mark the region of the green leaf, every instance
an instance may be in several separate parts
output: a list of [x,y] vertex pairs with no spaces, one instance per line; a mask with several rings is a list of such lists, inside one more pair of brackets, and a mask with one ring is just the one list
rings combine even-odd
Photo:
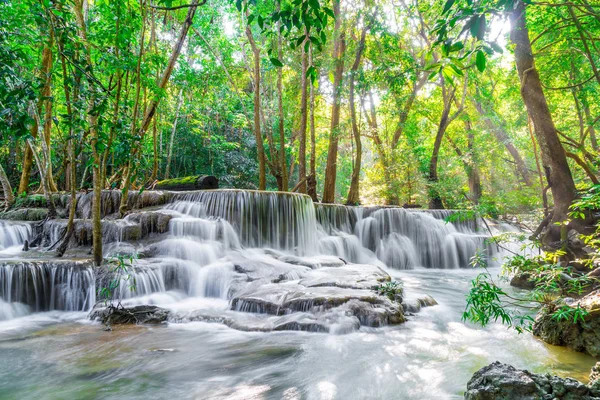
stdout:
[[486,65],[486,56],[484,51],[480,50],[477,51],[476,59],[476,63],[477,69],[481,72],[485,71]]
[[335,18],[335,15],[333,11],[329,8],[327,7],[323,7],[323,11],[332,18],[336,19]]
[[283,67],[283,63],[277,58],[273,57],[270,58],[271,63],[277,67]]
[[318,0],[309,0],[309,4],[312,8],[316,10],[320,9],[320,5]]
[[456,0],[447,0],[444,6],[442,13],[442,15],[446,14],[452,7],[454,5],[455,1]]

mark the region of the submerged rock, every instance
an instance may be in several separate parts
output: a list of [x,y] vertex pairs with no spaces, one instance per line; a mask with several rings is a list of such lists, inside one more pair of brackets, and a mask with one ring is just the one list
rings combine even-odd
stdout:
[[579,306],[585,309],[588,313],[583,321],[579,320],[575,323],[570,320],[557,320],[552,317],[552,313],[547,309],[543,309],[538,315],[533,325],[533,333],[546,342],[553,345],[565,346],[574,350],[587,353],[595,357],[600,356],[600,290],[597,290],[576,301],[571,302],[569,306],[574,308]]
[[167,321],[170,312],[167,310],[156,306],[148,305],[139,305],[141,306],[127,307],[117,307],[111,306],[104,308],[93,309],[89,317],[93,320],[100,320],[104,325],[127,324],[159,324]]
[[231,306],[233,310],[247,312],[277,315],[282,315],[300,312],[322,313],[332,309],[336,308],[348,315],[356,316],[362,325],[379,327],[383,325],[404,323],[404,317],[402,307],[386,298],[370,290],[320,286],[314,287],[307,287],[294,283],[286,283],[284,284],[267,284],[241,294],[232,299]]
[[574,400],[600,400],[600,392],[593,387],[587,386],[571,378],[562,378],[548,374],[543,375],[532,373],[526,370],[519,370],[510,365],[496,361],[476,372],[467,384],[467,390],[465,394],[465,399],[470,400],[549,400],[557,399]]

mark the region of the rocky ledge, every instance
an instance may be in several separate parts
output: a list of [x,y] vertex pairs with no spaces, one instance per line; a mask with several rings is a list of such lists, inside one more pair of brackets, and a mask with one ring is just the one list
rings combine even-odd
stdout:
[[590,384],[586,385],[571,378],[562,378],[548,374],[535,374],[525,370],[519,370],[510,365],[496,361],[476,372],[467,384],[467,390],[465,394],[465,399],[470,400],[552,400],[556,399],[571,400],[600,400],[600,381],[595,380],[600,376],[600,363],[595,366],[590,377]]
[[538,315],[533,326],[533,333],[549,344],[565,346],[574,350],[584,352],[596,357],[600,355],[600,290],[597,290],[577,300],[569,299],[565,299],[563,304],[574,308],[580,307],[586,310],[588,314],[583,320],[578,320],[575,324],[570,320],[557,320],[552,317],[552,313],[546,309],[542,310]]

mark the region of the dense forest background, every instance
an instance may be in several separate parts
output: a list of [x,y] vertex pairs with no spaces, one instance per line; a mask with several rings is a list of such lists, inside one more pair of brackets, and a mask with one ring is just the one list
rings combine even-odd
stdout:
[[585,0],[519,3],[545,99],[564,153],[551,153],[536,135],[543,130],[532,118],[540,116],[523,101],[527,77],[515,62],[514,2],[443,2],[436,0],[231,1],[69,0],[0,0],[0,162],[5,195],[96,188],[140,189],[162,179],[199,174],[216,175],[223,187],[293,191],[311,194],[314,200],[355,204],[419,205],[452,208],[480,207],[494,213],[520,213],[551,204],[549,154],[565,157],[575,185],[580,189],[598,183],[599,158],[597,132],[600,127],[600,7]]

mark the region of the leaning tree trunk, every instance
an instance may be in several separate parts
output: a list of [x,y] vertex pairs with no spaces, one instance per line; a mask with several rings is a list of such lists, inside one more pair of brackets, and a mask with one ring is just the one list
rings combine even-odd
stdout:
[[1,164],[0,165],[0,183],[2,187],[4,195],[4,198],[6,205],[7,208],[11,206],[13,204],[14,200],[14,196],[12,192],[12,188],[9,180]]
[[[163,72],[157,86],[160,91],[165,91],[178,58],[182,50],[188,33],[193,22],[193,19],[197,8],[200,4],[200,0],[192,0],[185,19],[182,26],[179,36],[170,56],[168,63]],[[141,144],[159,105],[161,97],[157,97],[152,99],[146,108],[142,122],[137,135]],[[130,179],[126,179],[123,188],[119,212],[122,216],[127,212],[127,202],[130,183]],[[137,159],[138,151],[142,145],[134,146],[130,155],[130,159]],[[129,178],[132,174],[131,168],[125,173]],[[204,0],[201,4],[205,4]]]
[[[514,54],[521,87],[521,94],[534,126],[535,135],[541,151],[543,164],[548,173],[548,183],[552,191],[554,202],[554,209],[552,222],[561,222],[567,219],[568,209],[576,195],[576,189],[566,157],[546,101],[539,75],[534,63],[534,58],[526,24],[526,10],[525,3],[521,0],[516,0],[514,9],[510,15],[512,29],[510,33],[511,40],[515,45]],[[557,241],[560,237],[560,230],[555,224],[551,224],[545,241]]]
[[432,155],[430,162],[428,180],[430,186],[429,189],[429,196],[430,200],[429,205],[429,209],[443,209],[444,207],[437,185],[439,181],[437,170],[439,156],[442,140],[446,131],[448,124],[451,102],[447,101],[444,107],[438,128],[434,144]]
[[[36,112],[39,116],[41,113],[43,104],[48,102],[48,99],[44,100],[44,96],[49,96],[51,80],[52,58],[52,51],[50,46],[47,43],[44,47],[42,55],[42,64],[39,79],[44,82],[40,96],[37,103]],[[22,172],[18,190],[19,194],[28,192],[30,180],[31,171],[34,159],[34,155],[32,150],[26,142],[23,161]],[[35,139],[38,135],[39,128],[37,124],[39,121],[39,117],[37,122],[33,122],[30,132],[32,137]]]
[[334,31],[334,36],[335,40],[333,56],[334,64],[333,101],[331,115],[330,135],[325,175],[324,190],[322,201],[324,203],[333,203],[335,200],[335,190],[337,167],[338,141],[339,139],[339,126],[341,103],[342,82],[344,66],[345,40],[345,35],[341,28],[341,23],[340,0],[333,0],[333,10],[336,17]]

